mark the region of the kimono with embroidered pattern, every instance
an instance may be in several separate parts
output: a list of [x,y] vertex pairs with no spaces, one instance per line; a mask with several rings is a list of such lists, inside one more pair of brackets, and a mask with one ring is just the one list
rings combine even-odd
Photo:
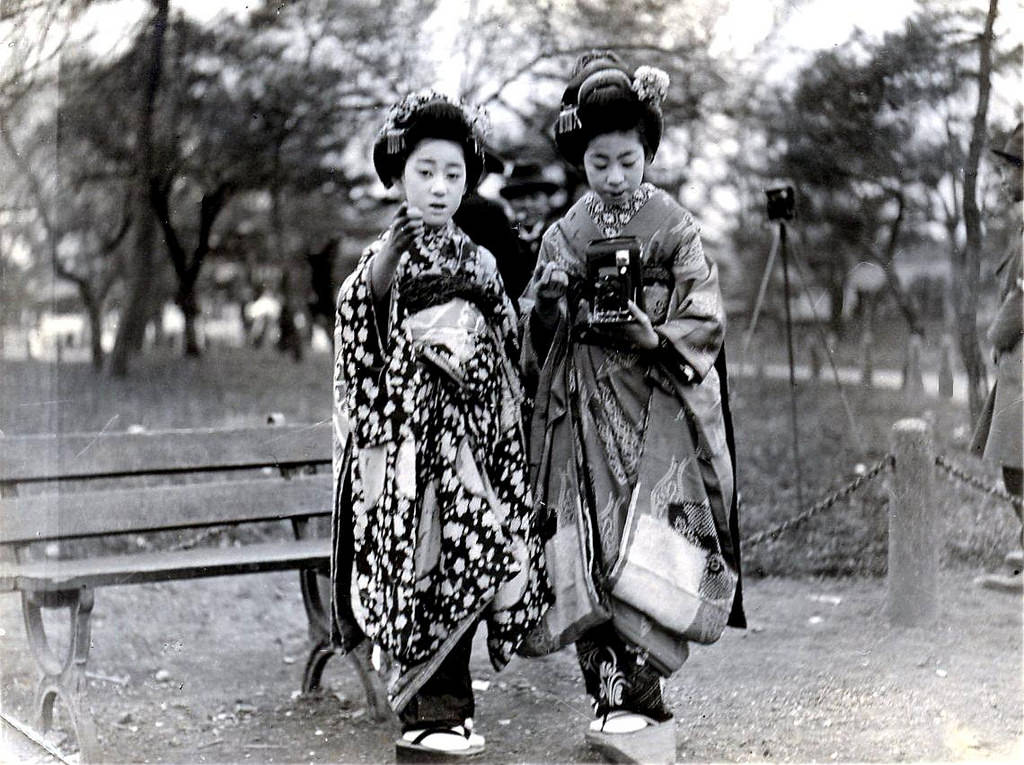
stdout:
[[[723,349],[725,317],[716,264],[704,253],[694,218],[663,191],[644,182],[623,207],[607,208],[593,191],[587,193],[545,234],[534,276],[520,302],[523,325],[522,368],[536,390],[529,449],[531,477],[548,533],[580,511],[596,540],[589,567],[594,586],[615,620],[629,608],[618,608],[604,581],[619,559],[630,503],[648,502],[652,513],[668,518],[691,503],[710,504],[713,527],[700,531],[717,536],[723,557],[738,576],[739,558],[733,449]],[[635,236],[643,242],[644,307],[663,343],[656,351],[614,345],[582,332],[579,302],[586,273],[585,254],[589,241],[610,236]],[[567,297],[554,330],[545,330],[529,317],[541,273],[553,261],[569,274]],[[745,625],[738,586],[728,621],[733,626]]]

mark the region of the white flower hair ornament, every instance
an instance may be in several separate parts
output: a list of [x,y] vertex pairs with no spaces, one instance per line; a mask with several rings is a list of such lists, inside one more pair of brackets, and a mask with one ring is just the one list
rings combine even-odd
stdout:
[[631,87],[641,101],[645,102],[659,109],[667,96],[670,79],[668,74],[662,69],[649,66],[639,66],[635,72]]
[[478,152],[483,152],[483,146],[490,135],[492,130],[492,125],[489,114],[483,106],[477,106],[470,108],[464,105],[459,105],[466,114],[468,121],[473,133]]
[[490,131],[490,120],[485,110],[481,107],[472,108],[433,88],[426,88],[409,94],[388,108],[384,122],[378,134],[386,138],[386,149],[389,154],[397,154],[405,149],[405,136],[410,120],[417,111],[429,102],[441,101],[456,107],[461,110],[474,133],[477,145],[481,144]]

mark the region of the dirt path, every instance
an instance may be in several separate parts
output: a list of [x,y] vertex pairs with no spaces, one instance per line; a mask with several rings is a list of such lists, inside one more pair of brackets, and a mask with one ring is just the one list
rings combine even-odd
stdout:
[[[678,761],[1019,761],[1022,755],[1021,597],[974,589],[969,571],[943,576],[942,617],[933,629],[891,629],[883,616],[884,580],[761,580],[747,583],[749,630],[728,632],[716,646],[695,648],[687,665],[668,682],[666,692],[677,717]],[[89,696],[108,762],[206,763],[377,762],[393,760],[393,725],[368,721],[359,685],[343,660],[333,660],[326,677],[331,691],[313,698],[297,695],[307,633],[295,575],[276,574],[100,590],[96,600]],[[479,649],[474,658],[476,679],[489,685],[478,693],[477,727],[488,737],[488,754],[480,762],[581,762],[595,759],[581,739],[589,713],[570,650],[535,661],[518,661],[496,675]],[[3,658],[2,701],[4,712],[26,721],[34,677],[16,597],[0,596],[0,654]]]

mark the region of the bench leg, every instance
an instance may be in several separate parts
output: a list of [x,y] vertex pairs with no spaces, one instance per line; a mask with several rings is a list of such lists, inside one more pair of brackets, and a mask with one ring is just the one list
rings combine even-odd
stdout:
[[[319,690],[323,672],[328,662],[337,652],[330,638],[330,615],[324,594],[329,588],[329,579],[314,570],[302,570],[300,574],[300,582],[309,624],[310,636],[313,644],[304,669],[302,689],[305,694]],[[386,690],[378,673],[372,668],[371,655],[372,647],[369,641],[364,640],[346,656],[365,689],[369,716],[380,723],[389,720],[391,716]]]
[[386,690],[380,675],[372,666],[372,646],[369,640],[364,640],[347,655],[350,662],[362,683],[366,694],[368,713],[376,722],[385,722],[393,717]]
[[[47,593],[22,593],[22,608],[29,644],[40,670],[40,678],[35,695],[35,708],[38,716],[40,732],[46,734],[52,726],[56,701],[61,700],[73,726],[80,754],[80,762],[100,762],[100,755],[94,723],[86,710],[86,684],[85,669],[90,649],[91,615],[94,599],[92,590],[84,588],[78,590]],[[44,608],[68,608],[70,624],[69,643],[64,658],[59,658],[54,652],[47,637],[42,612]]]
[[[304,669],[302,689],[305,694],[319,690],[323,672],[328,662],[337,652],[331,641],[330,578],[314,568],[299,571],[303,601],[309,623],[309,631],[312,647]],[[366,694],[368,714],[377,722],[388,721],[392,716],[386,690],[380,676],[373,668],[371,658],[372,647],[368,640],[364,640],[346,656],[362,683]],[[330,534],[330,527],[321,519],[293,520],[293,528],[297,538]]]

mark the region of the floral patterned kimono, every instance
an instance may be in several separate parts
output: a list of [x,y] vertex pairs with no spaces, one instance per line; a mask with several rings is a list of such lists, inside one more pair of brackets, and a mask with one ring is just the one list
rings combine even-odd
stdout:
[[[548,566],[557,599],[572,604],[593,601],[592,613],[553,645],[533,646],[537,654],[556,649],[558,642],[576,642],[586,684],[599,714],[622,706],[661,720],[670,716],[660,700],[659,678],[674,670],[686,659],[686,641],[659,626],[656,619],[616,599],[607,583],[619,560],[629,516],[638,505],[668,517],[671,524],[685,523],[687,508],[710,504],[713,527],[694,531],[716,538],[726,562],[738,578],[739,560],[732,439],[723,351],[725,316],[714,263],[703,253],[695,220],[665,192],[644,182],[624,207],[606,208],[593,191],[587,193],[545,234],[535,273],[521,300],[524,329],[523,368],[537,388],[530,438],[530,469],[549,539],[559,529],[580,521],[588,548],[581,576],[572,579]],[[643,244],[644,307],[663,341],[660,348],[648,351],[588,338],[574,315],[580,298],[587,245],[591,240],[613,236],[636,236]],[[552,332],[529,318],[539,276],[548,262],[557,262],[569,274],[568,309]],[[738,585],[733,600],[724,607],[731,626],[745,625]]]
[[450,224],[430,233],[400,258],[389,299],[375,302],[370,284],[372,256],[385,244],[387,233],[367,250],[340,290],[336,314],[334,394],[335,492],[332,569],[334,638],[344,651],[366,636],[390,656],[395,671],[388,689],[393,706],[400,711],[477,621],[487,621],[489,657],[497,670],[506,664],[526,633],[536,624],[550,598],[540,561],[541,545],[534,531],[521,419],[522,394],[513,360],[519,351],[513,307],[503,292],[492,257]]

